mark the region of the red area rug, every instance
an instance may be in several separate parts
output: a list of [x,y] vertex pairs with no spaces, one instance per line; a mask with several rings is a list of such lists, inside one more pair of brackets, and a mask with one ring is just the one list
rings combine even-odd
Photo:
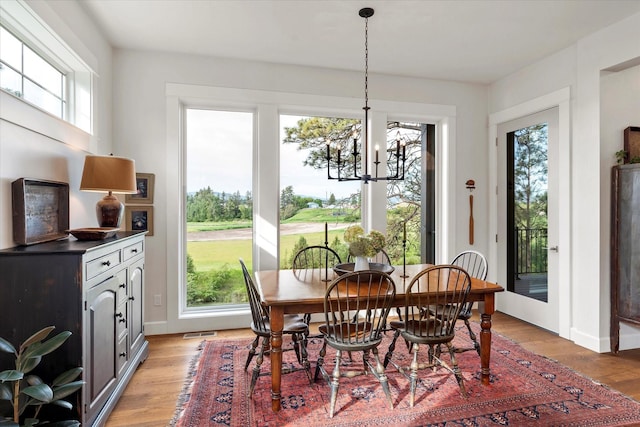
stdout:
[[[395,408],[391,411],[385,404],[384,393],[376,379],[371,375],[341,379],[336,411],[333,419],[328,416],[330,389],[322,378],[310,386],[303,371],[283,375],[281,411],[274,414],[271,409],[270,376],[259,377],[252,399],[247,397],[251,365],[247,374],[243,369],[251,340],[205,341],[183,394],[180,399],[172,425],[177,427],[228,426],[239,427],[252,426],[370,426],[374,425],[415,426],[623,426],[640,425],[640,403],[593,381],[551,360],[534,354],[494,332],[491,359],[492,376],[490,387],[480,384],[479,359],[475,351],[458,354],[459,365],[463,372],[469,398],[461,397],[455,378],[441,368],[436,372],[421,370],[414,409],[409,407],[407,379],[389,366],[387,370]],[[313,369],[322,340],[312,338],[309,348]],[[408,360],[409,356],[403,343],[398,342],[394,355]],[[333,351],[329,348],[324,362],[331,373]],[[284,352],[284,363],[295,363],[294,352]],[[390,333],[379,349],[383,358],[391,337]],[[361,356],[354,354],[352,365],[361,366]],[[266,357],[262,370],[269,370],[269,361]]]

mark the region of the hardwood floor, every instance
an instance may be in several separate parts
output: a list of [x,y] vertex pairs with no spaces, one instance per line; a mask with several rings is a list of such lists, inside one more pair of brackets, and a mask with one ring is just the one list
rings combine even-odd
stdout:
[[[197,348],[202,338],[183,339],[183,334],[177,335],[149,336],[150,350],[149,358],[140,366],[107,422],[106,427],[135,426],[166,426],[173,417],[177,399],[183,385],[190,362],[197,353]],[[513,340],[529,350],[555,360],[593,379],[640,401],[640,349],[622,351],[617,355],[596,353],[578,346],[554,334],[504,314],[496,313],[493,317],[493,330]],[[215,337],[206,338],[212,340],[244,337],[252,338],[254,334],[248,329],[219,331]]]

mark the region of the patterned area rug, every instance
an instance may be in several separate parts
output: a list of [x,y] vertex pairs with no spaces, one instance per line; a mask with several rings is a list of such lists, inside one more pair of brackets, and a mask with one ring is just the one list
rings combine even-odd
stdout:
[[[395,409],[388,409],[381,386],[372,375],[341,379],[335,416],[328,417],[330,389],[322,378],[310,386],[304,371],[283,375],[281,411],[274,414],[271,409],[270,376],[259,377],[252,399],[247,397],[252,364],[246,373],[243,369],[251,340],[205,341],[194,365],[193,377],[188,380],[171,425],[176,427],[227,426],[239,427],[252,426],[370,426],[374,425],[431,426],[623,426],[640,425],[640,403],[572,371],[556,362],[534,354],[494,332],[491,359],[492,376],[490,387],[480,384],[479,359],[475,351],[458,354],[458,363],[464,374],[468,397],[462,397],[454,377],[443,370],[421,370],[414,409],[409,407],[409,381],[390,366],[387,370]],[[394,356],[408,366],[409,356],[404,343],[399,340]],[[322,341],[312,338],[309,347],[313,370]],[[331,372],[334,352],[329,349],[325,361],[327,372]],[[360,354],[353,354],[353,362],[346,363],[357,369],[362,365]],[[296,358],[292,351],[283,354],[284,363],[294,364]],[[380,347],[380,355],[384,358],[392,333]],[[263,364],[263,370],[269,370],[268,356]]]

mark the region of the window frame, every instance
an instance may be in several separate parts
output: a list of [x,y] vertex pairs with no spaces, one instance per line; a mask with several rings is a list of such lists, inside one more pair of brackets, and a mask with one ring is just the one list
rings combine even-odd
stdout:
[[[93,111],[93,90],[96,60],[90,53],[84,52],[85,60],[75,51],[32,9],[24,2],[17,0],[3,0],[0,4],[0,24],[37,55],[51,65],[65,76],[64,92],[65,104],[63,118],[51,113],[35,104],[4,90],[0,90],[0,101],[9,108],[2,108],[2,118],[19,125],[81,149],[89,150],[91,142],[89,136],[93,133],[94,124]],[[67,123],[78,130],[60,130],[56,120]],[[78,137],[68,138],[69,131]],[[34,115],[39,119],[34,121]],[[92,68],[88,63],[94,64]]]
[[[0,31],[5,31],[15,38],[20,44],[20,49],[21,69],[17,69],[12,65],[4,61],[0,58],[0,63],[14,72],[19,75],[21,91],[19,95],[8,91],[4,88],[0,87],[0,89],[20,98],[36,107],[48,112],[61,119],[65,120],[69,115],[67,99],[68,95],[67,74],[61,70],[53,63],[33,49],[18,36],[0,23]],[[43,61],[59,73],[60,95],[54,93],[41,82],[28,75],[25,69],[25,58],[26,54],[25,49],[31,51],[35,56]],[[30,82],[42,90],[56,99],[58,107],[58,114],[26,98],[25,85],[26,81]]]
[[[221,109],[250,109],[256,111],[253,163],[254,170],[252,192],[254,200],[253,213],[253,263],[255,271],[279,269],[279,202],[280,190],[279,173],[272,173],[280,168],[280,114],[338,116],[363,116],[360,99],[249,89],[242,89],[167,82],[165,86],[166,112],[167,203],[166,224],[167,321],[156,325],[149,325],[151,333],[174,333],[190,331],[233,328],[240,322],[249,322],[249,310],[191,314],[181,309],[180,293],[181,285],[186,269],[183,243],[186,226],[175,227],[175,223],[184,224],[184,154],[182,150],[184,139],[183,126],[185,105]],[[455,142],[456,106],[384,101],[376,101],[376,110],[369,117],[376,117],[372,125],[372,138],[386,138],[386,124],[388,120],[403,120],[437,124],[437,149],[441,154],[438,159],[437,201],[438,213],[437,235],[449,237],[437,240],[438,263],[451,258],[450,247],[455,243],[455,192],[452,186],[455,182]],[[379,185],[367,185],[363,190],[363,206],[386,206],[386,185]],[[386,209],[371,212],[366,221],[370,221],[371,228],[380,229],[386,224]]]

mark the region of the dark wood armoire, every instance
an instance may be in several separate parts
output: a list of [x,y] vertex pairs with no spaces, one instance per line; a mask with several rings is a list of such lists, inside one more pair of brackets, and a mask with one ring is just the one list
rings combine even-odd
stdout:
[[640,326],[640,164],[625,164],[612,167],[612,205],[611,256],[611,350],[615,353],[619,352],[620,330],[620,322],[627,322]]

